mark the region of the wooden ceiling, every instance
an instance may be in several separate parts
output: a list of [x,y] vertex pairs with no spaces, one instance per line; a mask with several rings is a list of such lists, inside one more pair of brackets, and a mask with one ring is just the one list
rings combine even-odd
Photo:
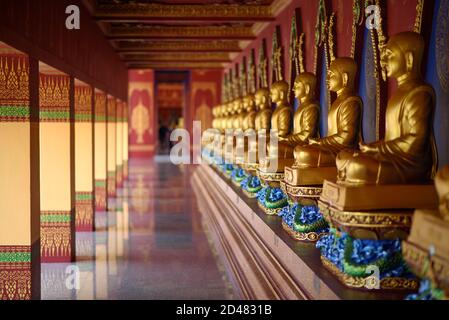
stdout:
[[142,0],[84,0],[85,4],[94,19],[101,28],[108,40],[129,68],[178,69],[220,69],[226,66],[250,41],[255,39],[260,31],[269,23],[274,20],[277,13],[291,2],[287,0],[251,0],[247,1],[225,0],[202,1],[196,0],[162,0],[158,1]]

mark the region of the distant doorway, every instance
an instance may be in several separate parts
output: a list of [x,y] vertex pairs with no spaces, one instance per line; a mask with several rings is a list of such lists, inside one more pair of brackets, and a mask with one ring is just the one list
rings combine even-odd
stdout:
[[156,95],[155,100],[156,104],[158,129],[158,146],[157,150],[159,155],[165,155],[169,154],[173,144],[170,140],[170,133],[177,128],[182,128],[184,125],[184,117],[187,98],[186,89],[188,81],[188,74],[185,72],[163,72],[161,71],[156,73]]

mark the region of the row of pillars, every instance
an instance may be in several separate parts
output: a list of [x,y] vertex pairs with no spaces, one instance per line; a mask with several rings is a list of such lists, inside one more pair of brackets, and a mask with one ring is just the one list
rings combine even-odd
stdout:
[[50,72],[41,68],[38,61],[22,53],[0,53],[0,292],[0,299],[40,299],[40,263],[75,262],[75,236],[77,231],[95,231],[95,211],[108,211],[108,199],[115,198],[117,189],[122,186],[128,175],[128,110],[126,103],[70,76],[59,72]]

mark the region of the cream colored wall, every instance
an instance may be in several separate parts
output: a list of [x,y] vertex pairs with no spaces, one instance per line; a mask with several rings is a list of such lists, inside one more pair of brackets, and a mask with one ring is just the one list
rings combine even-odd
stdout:
[[76,122],[75,125],[75,171],[76,175],[75,184],[75,191],[86,192],[93,191],[92,178],[93,171],[92,164],[92,124],[88,122]]
[[116,124],[113,122],[108,122],[108,128],[107,126],[108,134],[108,165],[107,167],[110,172],[114,171],[115,173],[116,169]]
[[123,143],[123,159],[126,161],[128,161],[129,155],[128,156],[129,151],[128,144],[128,134],[129,136],[128,129],[128,122],[124,122],[123,125],[123,138],[124,136]]
[[95,180],[106,180],[107,167],[106,160],[106,122],[96,122],[95,125]]
[[63,123],[57,123],[41,122],[40,127],[40,175],[41,211],[49,211],[53,210],[64,211],[71,211],[70,170],[70,124],[65,122]]
[[116,145],[116,162],[117,166],[119,166],[123,165],[123,124],[122,120],[117,122],[116,135],[117,140]]
[[31,245],[31,223],[30,219],[31,215],[30,190],[30,123],[24,123],[0,122],[0,147],[2,151],[0,158],[0,193],[1,197],[0,206],[0,245]]

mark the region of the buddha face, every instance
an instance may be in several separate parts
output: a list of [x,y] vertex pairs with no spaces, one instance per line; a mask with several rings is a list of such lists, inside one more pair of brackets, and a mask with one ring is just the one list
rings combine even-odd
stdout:
[[247,95],[243,100],[243,107],[246,112],[249,112],[254,110],[254,100],[252,95]]
[[281,95],[279,90],[275,87],[271,89],[270,94],[271,100],[274,102],[272,103],[276,103],[280,101],[280,95]]
[[230,102],[227,106],[228,115],[233,115],[234,113],[233,104],[231,103]]
[[300,81],[295,81],[293,91],[296,98],[299,99],[303,98],[306,94],[306,88],[304,84]]
[[272,85],[270,93],[271,98],[272,102],[278,104],[282,102],[286,102],[288,94],[289,86],[287,82],[283,81],[277,81]]
[[407,72],[407,64],[406,59],[404,55],[398,46],[393,44],[388,44],[382,54],[382,58],[381,63],[385,67],[388,77],[398,78],[403,75]]
[[357,70],[357,65],[353,58],[348,58],[338,58],[333,61],[330,66],[328,72],[327,77],[327,81],[329,89],[334,92],[338,92],[343,89],[350,90],[354,90],[355,81]]
[[344,86],[343,81],[343,77],[339,71],[334,68],[331,67],[328,72],[327,77],[328,86],[330,91],[336,92],[343,88]]
[[266,89],[259,89],[255,94],[254,99],[256,107],[257,107],[261,110],[263,110],[269,108],[270,104],[269,97],[269,91]]
[[240,102],[239,100],[235,100],[233,104],[233,108],[234,114],[235,114],[239,113],[240,109]]

